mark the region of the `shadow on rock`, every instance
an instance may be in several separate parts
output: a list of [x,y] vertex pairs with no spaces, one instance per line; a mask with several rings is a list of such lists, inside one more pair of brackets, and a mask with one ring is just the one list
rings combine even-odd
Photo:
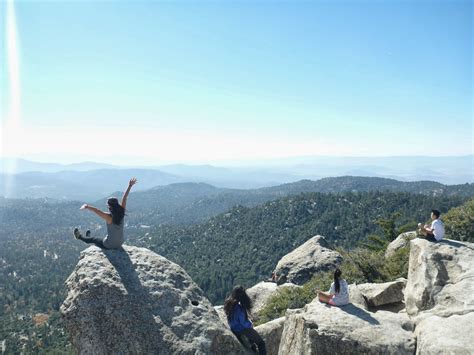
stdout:
[[441,244],[445,244],[454,247],[462,247],[467,248],[473,250],[474,250],[471,246],[467,245],[464,243],[459,242],[454,240],[443,239],[443,240],[437,243]]
[[128,253],[122,248],[118,249],[112,250],[103,250],[104,254],[117,271],[125,288],[130,296],[140,295],[140,297],[148,295],[148,293],[141,283],[137,273]]
[[[127,251],[122,248],[113,250],[103,250],[104,254],[115,269],[119,275],[122,283],[127,292],[127,296],[121,300],[129,305],[122,307],[129,312],[129,318],[130,325],[135,325],[136,327],[143,326],[147,327],[151,333],[155,333],[158,337],[163,325],[153,316],[152,307],[154,301],[151,297],[147,288],[142,285],[135,267]],[[166,324],[162,319],[159,320]]]
[[365,310],[356,306],[352,304],[348,304],[348,305],[338,307],[345,312],[361,319],[373,325],[378,325],[380,324],[378,320],[371,316],[371,314]]

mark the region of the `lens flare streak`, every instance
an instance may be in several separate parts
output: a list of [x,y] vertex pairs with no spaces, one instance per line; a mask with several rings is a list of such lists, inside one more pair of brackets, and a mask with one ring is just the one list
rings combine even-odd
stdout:
[[11,158],[3,160],[3,172],[6,173],[3,186],[3,195],[8,196],[13,187],[13,175],[16,171],[16,157],[21,156],[21,141],[22,139],[20,89],[20,68],[19,45],[15,12],[13,0],[7,0],[6,5],[5,39],[6,47],[6,60],[8,80],[7,99],[7,108],[6,120],[3,119],[1,137],[2,137],[1,156]]

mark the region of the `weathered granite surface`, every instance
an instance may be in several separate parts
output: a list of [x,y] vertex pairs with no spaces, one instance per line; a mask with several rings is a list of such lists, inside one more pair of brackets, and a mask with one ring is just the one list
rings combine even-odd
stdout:
[[60,310],[72,343],[79,354],[202,354],[243,353],[243,349],[231,332],[222,325],[217,314],[200,289],[181,267],[147,249],[128,246],[124,246],[122,250],[103,250],[96,247],[91,247],[83,251],[76,267],[66,282],[68,294]]

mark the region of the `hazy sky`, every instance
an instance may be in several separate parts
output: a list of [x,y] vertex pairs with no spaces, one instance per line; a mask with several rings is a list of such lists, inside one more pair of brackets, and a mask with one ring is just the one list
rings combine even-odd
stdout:
[[89,159],[119,163],[170,161],[208,161],[306,155],[460,155],[473,153],[472,72],[472,5],[470,1],[248,1],[104,2],[64,1],[17,1],[0,3],[2,154],[65,162]]

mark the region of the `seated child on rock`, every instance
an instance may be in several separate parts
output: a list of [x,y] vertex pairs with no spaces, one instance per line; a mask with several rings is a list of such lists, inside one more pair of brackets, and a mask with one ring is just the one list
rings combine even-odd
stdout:
[[326,303],[336,306],[340,306],[345,305],[349,303],[349,294],[348,285],[346,280],[340,278],[342,273],[340,269],[337,268],[334,273],[334,282],[332,282],[329,292],[330,293],[326,293],[320,290],[316,291],[318,295],[320,301]]

